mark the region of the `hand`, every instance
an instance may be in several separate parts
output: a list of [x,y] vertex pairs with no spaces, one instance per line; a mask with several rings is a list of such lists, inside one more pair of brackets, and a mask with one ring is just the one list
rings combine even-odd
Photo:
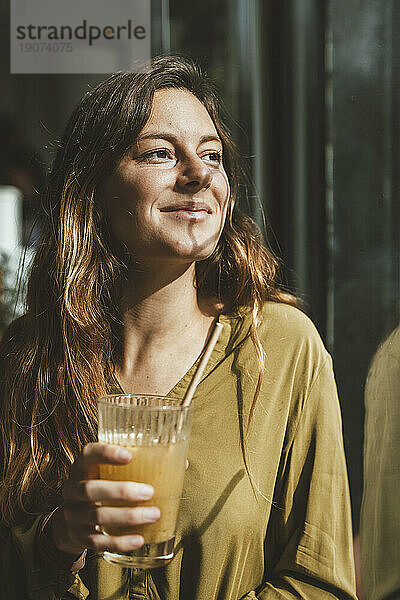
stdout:
[[64,505],[52,517],[51,532],[56,547],[67,554],[80,555],[87,547],[99,552],[106,550],[123,553],[139,548],[145,543],[141,535],[108,536],[98,532],[95,526],[110,527],[136,526],[157,521],[161,517],[158,507],[128,507],[102,506],[98,503],[121,501],[128,503],[150,500],[154,493],[152,486],[131,482],[106,481],[98,479],[98,464],[128,464],[132,457],[131,453],[122,447],[99,443],[91,443],[86,445],[72,466],[70,477],[63,486]]

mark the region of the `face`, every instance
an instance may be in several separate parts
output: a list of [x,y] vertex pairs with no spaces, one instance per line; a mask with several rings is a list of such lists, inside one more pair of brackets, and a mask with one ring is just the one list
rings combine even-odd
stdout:
[[212,120],[205,107],[196,97],[186,90],[164,89],[155,92],[151,115],[129,154],[123,158],[112,175],[107,180],[104,188],[106,209],[113,234],[128,250],[137,262],[155,261],[156,265],[168,260],[192,262],[205,259],[213,252],[223,228],[229,199],[229,182],[222,163],[222,144]]

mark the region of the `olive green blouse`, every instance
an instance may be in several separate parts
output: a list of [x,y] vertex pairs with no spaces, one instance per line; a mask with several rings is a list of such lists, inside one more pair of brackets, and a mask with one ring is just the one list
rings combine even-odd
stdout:
[[373,360],[366,383],[365,397],[364,476],[364,488],[360,527],[362,587],[365,600],[400,600],[400,327],[399,325],[378,350]]
[[[189,467],[186,473],[176,540],[175,556],[170,565],[147,572],[125,569],[106,563],[99,554],[87,552],[85,567],[74,573],[40,534],[43,514],[32,522],[5,532],[3,560],[0,582],[0,597],[9,600],[33,599],[38,600],[74,599],[103,600],[234,600],[355,599],[355,590],[350,505],[339,408],[331,361],[312,323],[301,311],[283,304],[266,303],[258,331],[265,353],[265,371],[251,426],[247,454],[244,450],[244,434],[258,378],[258,360],[249,332],[251,316],[248,310],[220,318],[224,328],[194,398],[194,412],[189,453]],[[194,370],[195,364],[168,395],[182,397]]]

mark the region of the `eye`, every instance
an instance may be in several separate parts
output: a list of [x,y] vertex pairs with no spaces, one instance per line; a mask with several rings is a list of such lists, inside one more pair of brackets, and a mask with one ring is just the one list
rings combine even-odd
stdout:
[[205,153],[202,157],[202,159],[204,159],[208,162],[214,163],[219,165],[222,161],[222,152],[220,151],[212,151]]
[[174,160],[174,156],[170,149],[164,148],[153,150],[145,153],[138,158],[139,161],[149,163],[162,163],[169,160]]

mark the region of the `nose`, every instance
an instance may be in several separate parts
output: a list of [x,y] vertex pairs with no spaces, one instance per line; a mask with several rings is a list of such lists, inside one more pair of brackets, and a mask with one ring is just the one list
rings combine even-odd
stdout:
[[196,156],[186,160],[182,165],[177,180],[177,184],[180,189],[189,193],[194,193],[203,189],[207,189],[210,187],[212,180],[212,170],[205,164],[201,158],[196,155]]

